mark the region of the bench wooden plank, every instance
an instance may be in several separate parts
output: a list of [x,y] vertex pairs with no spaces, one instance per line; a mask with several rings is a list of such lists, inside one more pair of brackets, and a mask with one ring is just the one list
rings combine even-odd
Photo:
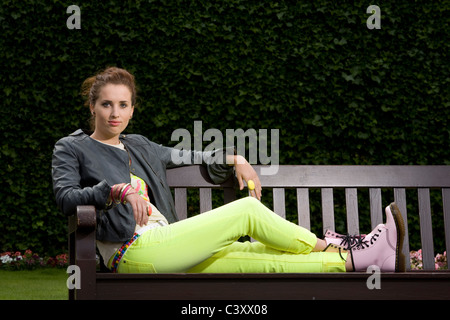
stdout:
[[285,189],[283,188],[273,188],[273,211],[283,218],[286,218],[285,197]]
[[346,200],[347,220],[347,229],[349,234],[355,235],[360,234],[359,227],[358,204],[357,188],[346,188],[345,191]]
[[[450,250],[450,188],[444,188],[442,189],[443,209],[443,214],[444,222],[445,234],[446,252],[448,253]],[[447,263],[447,267],[450,271],[450,263],[449,262]],[[446,260],[449,261],[448,259]]]
[[334,205],[333,194],[333,189],[331,188],[322,188],[321,191],[322,216],[323,228],[324,235],[327,229],[334,231],[335,231]]
[[431,212],[430,197],[430,193],[428,188],[419,188],[418,191],[419,213],[420,225],[421,240],[422,248],[422,254],[423,264],[424,270],[434,270],[435,266],[434,261],[434,251],[433,240],[432,227]]
[[185,188],[175,188],[174,193],[175,210],[176,210],[179,219],[182,220],[187,218],[187,189]]
[[392,273],[383,273],[380,280],[381,284],[381,290],[370,290],[367,286],[367,281],[370,274],[356,272],[351,273],[271,274],[152,274],[148,275],[128,274],[122,274],[119,278],[109,274],[99,274],[98,279],[99,284],[98,295],[107,299],[186,300],[289,300],[309,299],[354,300],[374,299],[391,300],[434,299],[438,300],[450,298],[450,280],[449,273],[435,272],[414,272],[398,274]]
[[221,184],[214,184],[208,175],[207,171],[203,167],[198,165],[193,165],[195,166],[180,167],[168,169],[166,172],[167,181],[170,187],[175,188],[184,188],[188,187],[203,188],[211,188],[215,189],[232,188],[234,189],[235,185],[235,181],[232,179],[230,179]]
[[298,225],[299,225],[309,230],[311,229],[310,218],[310,212],[309,193],[309,189],[307,188],[298,188],[296,189],[297,195],[297,205],[298,221]]
[[321,188],[326,187],[335,188],[358,187],[401,188],[416,188],[420,187],[429,188],[450,188],[450,166],[370,166],[346,165],[340,166],[316,165],[318,166],[286,165],[280,165],[276,175],[261,175],[261,166],[253,166],[259,175],[264,187],[281,187],[285,188],[294,187],[298,187]]
[[200,213],[203,213],[212,210],[212,189],[210,188],[200,188],[199,196],[200,202]]
[[381,193],[381,188],[369,188],[370,206],[371,226],[373,230],[378,224],[384,223],[383,222],[383,209]]
[[[396,203],[398,207],[401,212],[403,219],[405,222],[405,232],[403,250],[404,253],[409,253],[410,251],[409,245],[408,226],[406,222],[408,221],[407,218],[406,194],[406,192],[404,188],[394,188],[394,200]],[[410,270],[410,263],[409,259],[406,259],[406,266],[407,270]]]

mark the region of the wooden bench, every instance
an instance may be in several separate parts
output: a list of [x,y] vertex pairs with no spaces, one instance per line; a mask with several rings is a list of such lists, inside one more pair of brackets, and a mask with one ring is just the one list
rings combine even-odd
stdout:
[[[381,198],[386,192],[391,194],[407,221],[408,214],[414,214],[407,211],[407,196],[412,188],[417,202],[424,270],[412,271],[407,260],[407,273],[380,273],[381,289],[369,289],[367,283],[371,273],[359,272],[327,274],[322,273],[304,274],[115,274],[96,271],[95,227],[96,221],[94,207],[80,205],[76,217],[69,217],[69,238],[70,264],[80,267],[80,289],[69,289],[69,299],[97,299],[196,300],[211,299],[215,300],[340,299],[450,299],[450,270],[434,271],[434,246],[430,190],[438,189],[445,228],[445,245],[447,252],[450,247],[450,166],[301,166],[281,165],[276,175],[268,176],[259,175],[263,186],[263,194],[273,193],[273,211],[286,218],[286,194],[293,191],[296,195],[298,224],[307,228],[311,227],[311,217],[321,213],[322,229],[335,229],[337,222],[337,192],[343,192],[347,231],[350,235],[359,233],[359,215],[370,210],[371,228],[383,222],[384,207],[393,201]],[[167,170],[168,184],[174,188],[176,210],[181,220],[187,217],[187,188],[199,188],[200,212],[211,210],[214,189],[222,189],[225,203],[232,201],[238,196],[235,179],[231,179],[221,185],[213,185],[202,166],[191,166]],[[311,192],[320,193],[320,210],[310,210]],[[368,195],[368,208],[361,208],[359,200],[363,194]],[[408,231],[404,246],[404,253],[410,253]],[[259,174],[262,167],[254,166]],[[411,225],[406,225],[407,229],[413,230]]]

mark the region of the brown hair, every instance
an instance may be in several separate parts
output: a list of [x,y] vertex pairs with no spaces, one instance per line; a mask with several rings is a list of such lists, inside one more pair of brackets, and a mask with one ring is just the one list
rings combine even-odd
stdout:
[[[135,106],[137,93],[136,87],[135,80],[134,76],[130,73],[127,70],[115,67],[109,67],[102,71],[101,71],[94,76],[90,77],[83,82],[81,89],[81,94],[85,100],[85,105],[88,107],[95,104],[99,96],[102,87],[108,84],[120,84],[124,85],[128,87],[131,93],[131,100],[132,106]],[[94,127],[94,122],[92,118],[90,122],[92,130]]]

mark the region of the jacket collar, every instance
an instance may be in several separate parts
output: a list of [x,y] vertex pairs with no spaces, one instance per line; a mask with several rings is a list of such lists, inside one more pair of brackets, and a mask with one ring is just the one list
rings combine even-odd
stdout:
[[[77,129],[77,130],[70,134],[70,136],[75,136],[82,137],[87,136],[85,137],[92,135],[93,131],[92,130],[84,129]],[[119,139],[123,139],[127,137],[126,136],[125,134],[121,134],[119,138]]]

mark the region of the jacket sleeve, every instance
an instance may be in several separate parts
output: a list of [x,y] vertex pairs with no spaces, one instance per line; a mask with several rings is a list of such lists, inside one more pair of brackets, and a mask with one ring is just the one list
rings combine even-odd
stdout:
[[109,196],[110,187],[105,179],[94,186],[86,187],[82,187],[80,172],[80,162],[79,157],[69,141],[64,138],[55,144],[52,160],[52,171],[53,189],[58,208],[66,215],[70,216],[76,213],[76,207],[79,205],[93,205],[98,209],[106,208],[106,203]]
[[201,165],[205,166],[212,181],[216,184],[220,184],[230,178],[234,173],[234,167],[226,163],[226,156],[235,154],[234,148],[227,148],[210,151],[202,151],[182,150],[174,148],[157,145],[157,152],[161,160],[165,163],[167,168],[170,168],[189,165]]

